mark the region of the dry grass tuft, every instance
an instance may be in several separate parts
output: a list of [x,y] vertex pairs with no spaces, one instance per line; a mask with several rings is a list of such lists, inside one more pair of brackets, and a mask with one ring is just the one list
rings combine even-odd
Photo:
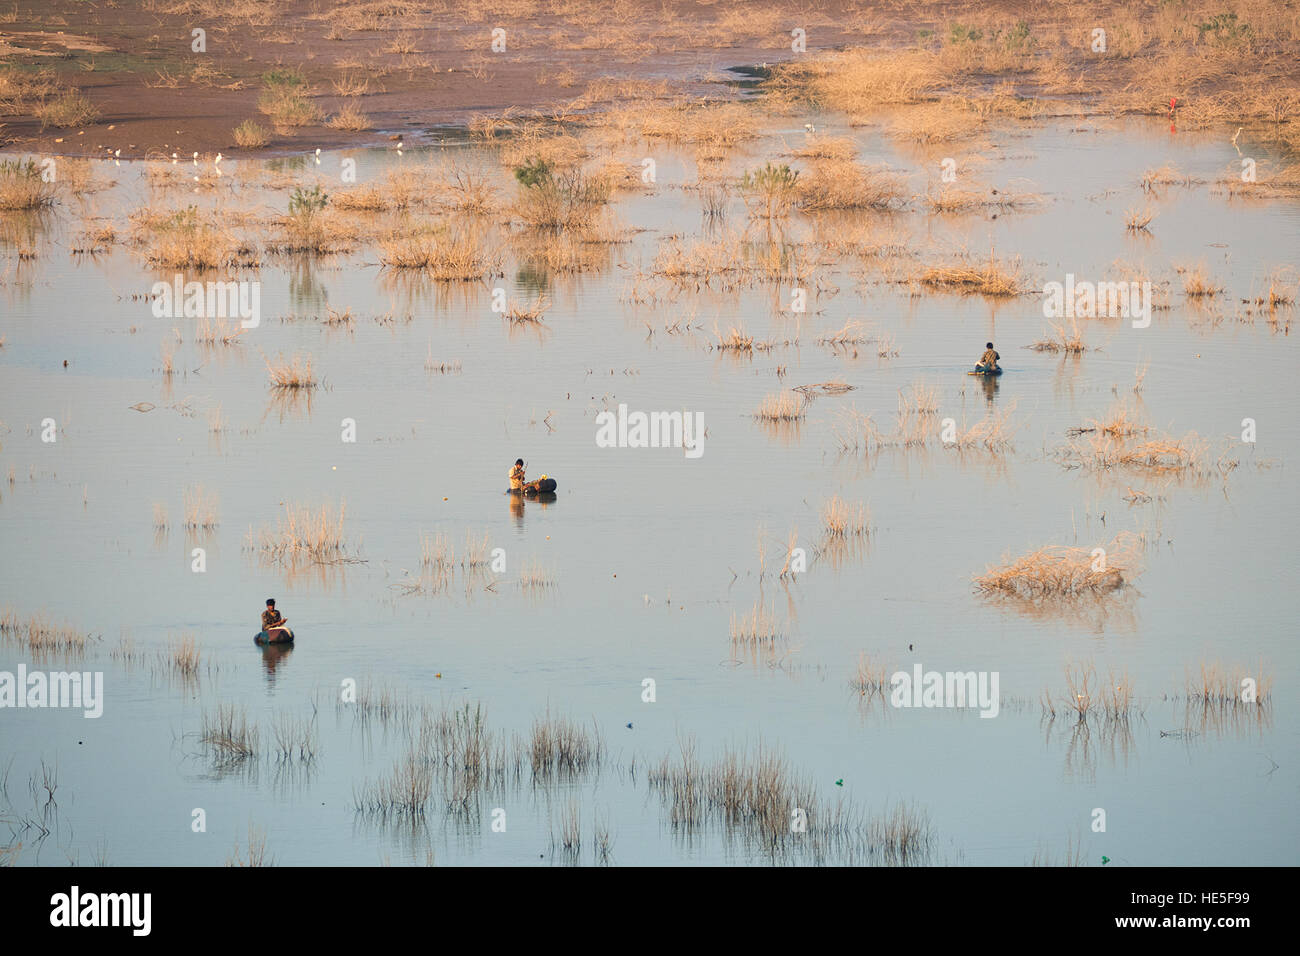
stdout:
[[252,149],[265,147],[271,141],[271,132],[251,119],[245,120],[235,127],[232,133],[236,143],[239,147]]
[[837,209],[898,209],[906,205],[908,200],[906,176],[883,167],[864,167],[849,159],[827,159],[814,162],[809,171],[797,181],[797,199],[801,208],[810,211]]
[[999,593],[1019,598],[1070,597],[1088,593],[1096,594],[1113,592],[1123,587],[1141,572],[1139,560],[1142,549],[1140,538],[1129,532],[1123,532],[1104,548],[1092,549],[1064,546],[1049,546],[1030,553],[1004,565],[990,568],[974,578],[976,590],[985,593]]
[[250,529],[248,546],[275,561],[289,561],[304,558],[321,563],[335,563],[347,559],[348,549],[344,532],[345,505],[341,502],[336,513],[330,506],[323,504],[316,512],[307,506],[286,504],[284,513],[274,529],[263,528],[255,537]]
[[200,733],[200,742],[221,761],[239,761],[256,757],[259,750],[259,731],[255,724],[250,724],[246,712],[241,705],[230,704],[218,704],[214,712],[204,711]]
[[270,378],[270,384],[273,389],[282,390],[313,389],[318,385],[312,369],[312,360],[310,355],[305,357],[295,354],[290,361],[285,361],[281,355],[274,364],[263,355]]
[[43,180],[40,168],[33,160],[0,160],[0,211],[26,211],[42,209],[52,205],[55,197],[55,185]]
[[730,624],[730,638],[733,644],[758,645],[772,646],[779,637],[774,607],[770,610],[757,601],[749,613],[739,616],[732,612]]
[[870,535],[870,510],[863,502],[849,503],[835,495],[822,506],[821,516],[823,531],[827,538],[842,540],[848,538]]
[[218,524],[216,496],[205,491],[201,485],[185,489],[184,496],[185,522],[184,527],[189,531],[210,531],[215,529]]
[[13,608],[7,608],[0,618],[0,640],[14,645],[35,659],[40,659],[48,655],[81,655],[85,653],[92,639],[90,635],[67,625],[55,625],[43,614],[34,614],[21,621]]
[[1081,354],[1088,350],[1076,320],[1071,318],[1069,330],[1062,324],[1050,323],[1055,337],[1041,339],[1029,346],[1035,350],[1055,353],[1060,352],[1067,354]]
[[1003,264],[991,253],[987,265],[979,266],[965,262],[948,266],[929,267],[916,280],[923,285],[942,290],[996,297],[1012,297],[1020,294],[1022,289],[1019,273],[1019,263]]
[[802,421],[805,417],[808,400],[804,394],[791,391],[766,395],[753,416],[761,421],[773,423],[793,423]]

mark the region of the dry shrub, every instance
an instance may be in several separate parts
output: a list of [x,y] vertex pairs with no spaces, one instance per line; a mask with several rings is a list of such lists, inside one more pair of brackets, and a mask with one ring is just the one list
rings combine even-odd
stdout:
[[345,131],[361,131],[373,129],[373,124],[369,117],[363,113],[358,104],[354,102],[348,102],[326,123],[330,128]]
[[483,278],[499,267],[500,254],[484,247],[476,233],[470,230],[433,229],[420,230],[414,233],[404,229],[395,230],[379,242],[381,263],[388,269],[416,270],[437,281],[475,281]]
[[894,209],[907,204],[906,176],[883,167],[865,167],[849,159],[825,159],[816,161],[798,183],[797,194],[800,207],[810,211],[833,209]]

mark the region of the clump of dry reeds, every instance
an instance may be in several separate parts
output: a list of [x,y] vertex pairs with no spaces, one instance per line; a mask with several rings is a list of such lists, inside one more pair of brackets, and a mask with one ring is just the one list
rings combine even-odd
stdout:
[[824,504],[821,512],[823,532],[830,539],[843,539],[870,535],[870,510],[863,502],[849,503],[835,494]]
[[416,270],[433,280],[443,282],[476,281],[495,271],[500,260],[500,254],[486,248],[472,231],[457,231],[442,229],[426,229],[413,232],[403,229],[394,232],[379,241],[380,261],[386,269]]
[[868,819],[843,798],[833,803],[822,799],[810,781],[796,777],[784,757],[760,745],[756,753],[728,749],[711,765],[702,764],[695,755],[693,739],[681,740],[679,756],[667,755],[647,774],[651,788],[659,794],[673,830],[688,835],[711,823],[752,842],[767,853],[798,854],[822,863],[833,854],[843,862],[864,862],[873,857],[891,866],[924,861],[934,841],[926,813],[904,804]]
[[865,333],[865,326],[861,321],[849,320],[839,329],[821,334],[816,340],[818,345],[826,345],[836,350],[845,350],[851,347],[871,341]]
[[1017,404],[1013,401],[999,411],[991,410],[984,418],[967,428],[962,424],[951,438],[943,443],[945,448],[965,451],[980,449],[995,454],[1001,454],[1011,448],[1017,427],[1013,425],[1011,420]]
[[716,341],[714,347],[720,351],[736,353],[746,353],[756,351],[766,351],[773,348],[773,343],[765,340],[758,340],[743,326],[731,326],[724,336],[715,327],[714,334]]
[[56,654],[75,655],[84,654],[93,639],[90,635],[68,625],[55,625],[43,614],[34,614],[22,621],[11,606],[0,617],[0,638],[18,647],[35,658]]
[[226,867],[265,867],[274,865],[274,858],[267,854],[267,834],[250,824],[248,832],[248,844],[246,852],[241,851],[238,840],[231,856],[227,859]]
[[1209,469],[1207,455],[1210,445],[1192,431],[1180,438],[1159,433],[1138,419],[1132,418],[1126,406],[1121,404],[1111,409],[1102,421],[1095,419],[1068,431],[1072,442],[1057,450],[1056,455],[1065,467],[1084,468],[1102,471],[1118,468],[1136,469],[1151,473],[1177,475],[1204,475]]
[[1018,295],[1022,291],[1018,263],[1007,264],[1000,262],[991,254],[988,263],[984,265],[962,262],[946,266],[928,267],[916,278],[920,284],[934,288],[995,297],[1009,297]]
[[260,148],[269,144],[271,137],[271,132],[261,125],[250,119],[246,119],[233,129],[232,134],[238,146],[244,148]]
[[733,644],[758,645],[772,646],[779,636],[774,607],[770,609],[764,606],[761,601],[756,601],[751,611],[739,616],[733,611],[730,622],[730,638]]
[[296,354],[288,362],[280,355],[274,363],[263,355],[270,378],[271,388],[278,390],[314,389],[318,383],[313,372],[311,355],[303,356]]
[[760,421],[781,424],[788,424],[802,421],[806,415],[808,399],[804,394],[790,391],[766,395],[753,415]]
[[809,211],[836,209],[900,209],[907,205],[908,200],[906,176],[882,166],[865,167],[849,159],[822,159],[812,163],[809,170],[799,179],[797,193],[799,207]]
[[198,679],[201,654],[194,635],[189,632],[178,637],[169,639],[166,649],[159,654],[159,665],[163,671],[179,677],[183,680],[192,681]]
[[55,185],[45,181],[40,168],[32,159],[23,161],[13,160],[0,161],[0,211],[28,211],[46,208],[53,204],[55,196]]
[[134,240],[143,245],[145,258],[154,265],[177,270],[210,270],[242,265],[256,265],[259,260],[256,250],[248,243],[242,241],[233,234],[226,223],[214,214],[202,216],[197,206],[192,205],[178,210],[160,211],[147,207],[131,214]]
[[1203,267],[1181,267],[1178,271],[1183,275],[1184,294],[1189,298],[1195,299],[1212,298],[1223,292],[1223,288],[1215,283],[1208,275]]
[[455,549],[445,534],[440,532],[432,535],[421,534],[421,566],[432,568],[437,574],[450,573],[454,566],[455,554]]
[[218,524],[216,495],[205,491],[201,485],[185,489],[184,496],[185,522],[184,527],[190,531],[210,531],[216,528]]
[[308,506],[285,504],[285,514],[278,520],[274,529],[264,527],[255,535],[249,530],[249,547],[270,559],[280,561],[293,561],[303,558],[320,563],[336,563],[347,559],[348,549],[344,532],[345,504],[340,502],[337,513],[328,505],[323,504],[315,511]]
[[371,120],[361,109],[355,101],[349,101],[326,123],[330,128],[347,131],[361,131],[373,129],[373,124]]
[[204,711],[200,731],[200,742],[222,761],[239,761],[256,757],[259,751],[259,732],[257,726],[249,722],[246,711],[240,705],[219,703],[214,711]]
[[490,564],[490,540],[488,532],[484,532],[480,537],[470,530],[466,532],[466,543],[461,562],[462,567],[468,570],[480,570]]
[[524,304],[511,301],[505,313],[506,319],[512,323],[523,324],[540,324],[546,311],[550,306],[550,301],[544,294],[540,294],[533,302]]
[[1131,532],[1123,532],[1103,548],[1092,549],[1067,546],[1050,546],[1042,548],[1000,566],[991,566],[983,573],[974,577],[975,590],[985,593],[998,593],[1019,598],[1070,597],[1087,593],[1105,594],[1122,588],[1141,572],[1139,560],[1142,549],[1140,539]]
[[1030,347],[1036,351],[1057,352],[1068,354],[1081,354],[1088,350],[1076,320],[1072,319],[1068,330],[1064,324],[1050,323],[1054,336],[1036,341]]
[[599,767],[604,754],[604,747],[598,733],[587,729],[566,717],[553,715],[548,711],[544,716],[535,720],[528,743],[528,753],[533,776],[539,778],[580,774]]
[[1036,206],[1041,200],[1036,194],[1015,192],[991,187],[981,189],[950,185],[928,190],[924,198],[925,204],[932,212],[946,214],[979,212],[988,210],[1011,211]]
[[522,561],[519,573],[519,587],[526,592],[538,592],[555,586],[556,582],[554,574],[545,569],[538,559],[533,558]]
[[582,844],[580,803],[576,799],[568,801],[562,812],[558,837],[552,835],[552,844],[558,843],[566,853],[576,856],[580,853]]
[[215,318],[211,319],[205,316],[199,318],[194,341],[199,345],[208,346],[228,346],[236,344],[239,336],[245,331],[241,324],[228,324],[226,320],[221,318]]
[[933,837],[928,815],[921,809],[905,803],[897,803],[893,808],[873,818],[868,826],[868,839],[871,852],[882,857],[889,863],[895,865],[904,865],[923,859],[929,851]]
[[1188,701],[1202,708],[1265,707],[1271,700],[1272,676],[1267,673],[1262,663],[1254,670],[1241,667],[1226,667],[1219,663],[1202,661],[1196,673],[1188,671],[1185,681],[1185,696]]
[[850,686],[863,697],[886,697],[890,689],[889,669],[883,662],[875,661],[866,652],[860,653],[854,678],[850,682]]
[[1149,227],[1156,214],[1148,208],[1142,210],[1130,209],[1125,214],[1125,227],[1128,232],[1149,232]]
[[418,818],[424,816],[433,791],[434,776],[430,764],[417,748],[412,747],[394,768],[390,775],[372,783],[366,782],[354,789],[353,802],[357,810],[382,817],[407,817]]

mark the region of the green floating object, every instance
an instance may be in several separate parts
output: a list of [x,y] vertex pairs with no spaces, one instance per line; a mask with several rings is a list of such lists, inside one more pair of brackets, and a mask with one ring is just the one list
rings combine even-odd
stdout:
[[1110,862],[1110,859],[1106,856],[1103,855],[1101,859],[1102,859],[1102,864],[1104,865]]
[[837,786],[843,786],[843,779],[841,778],[835,782]]

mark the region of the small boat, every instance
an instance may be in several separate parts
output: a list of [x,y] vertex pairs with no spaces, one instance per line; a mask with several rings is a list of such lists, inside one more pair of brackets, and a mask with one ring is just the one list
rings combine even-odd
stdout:
[[1002,375],[1004,370],[1000,367],[990,369],[986,369],[981,366],[977,365],[975,369],[969,372],[970,375],[976,375],[996,377]]
[[272,638],[265,630],[257,632],[254,639],[256,645],[292,644],[294,641],[294,636],[291,629],[285,627],[283,628],[275,628],[276,636]]
[[554,493],[557,487],[556,479],[545,477],[525,484],[521,489],[508,489],[513,494],[521,494],[528,497],[533,497]]

